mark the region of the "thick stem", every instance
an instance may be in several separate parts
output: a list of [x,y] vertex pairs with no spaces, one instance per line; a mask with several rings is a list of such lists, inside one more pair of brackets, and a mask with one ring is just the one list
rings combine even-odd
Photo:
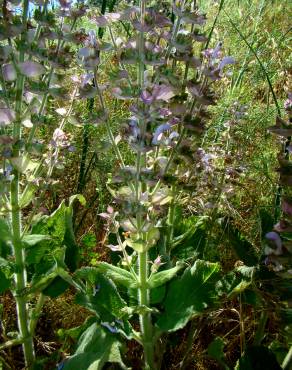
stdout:
[[21,218],[19,206],[19,175],[17,171],[15,171],[13,180],[11,184],[11,198],[12,220],[13,246],[13,253],[15,258],[16,272],[14,276],[15,282],[15,296],[17,315],[18,325],[20,336],[23,341],[23,348],[26,367],[30,369],[35,359],[35,356],[33,343],[33,339],[30,334],[28,323],[28,316],[27,299],[25,295],[22,295],[24,289],[25,289],[27,280],[25,266],[25,257],[24,250],[21,239]]
[[[151,313],[147,312],[144,312],[139,315],[140,327],[143,348],[144,350],[144,354],[145,370],[153,370],[156,368],[154,362],[154,352],[153,333],[153,329],[151,317]],[[139,306],[150,307],[150,292],[147,287],[148,269],[148,257],[147,252],[139,253],[138,259],[139,265],[139,280],[140,284],[139,291]]]
[[[10,193],[11,211],[11,218],[13,241],[13,254],[15,259],[16,271],[14,275],[15,285],[15,298],[17,314],[18,327],[21,339],[23,342],[23,349],[26,368],[31,369],[33,365],[35,358],[33,339],[30,333],[28,316],[27,297],[23,293],[27,283],[27,279],[25,265],[25,253],[21,239],[22,228],[21,223],[21,211],[19,205],[19,190],[20,175],[16,168],[14,171],[14,177],[11,183]],[[21,74],[18,78],[16,85],[16,105],[15,103],[16,118],[13,129],[13,136],[15,140],[21,140],[21,123],[22,101],[25,77]],[[23,12],[22,19],[24,28],[26,31],[29,5],[29,0],[23,0]],[[19,57],[20,62],[24,62],[24,51],[21,51]],[[21,154],[17,148],[12,155],[18,158]],[[25,42],[25,34],[23,34],[20,41]]]

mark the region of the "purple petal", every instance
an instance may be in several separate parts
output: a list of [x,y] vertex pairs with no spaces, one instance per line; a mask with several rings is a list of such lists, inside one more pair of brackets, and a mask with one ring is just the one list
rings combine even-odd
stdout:
[[117,327],[107,322],[101,322],[101,325],[108,329],[111,333],[118,333],[118,331]]
[[282,246],[282,241],[278,233],[274,232],[270,232],[265,235],[265,238],[277,247],[277,249],[280,249]]
[[33,77],[37,77],[45,73],[46,70],[45,70],[44,66],[36,62],[30,61],[25,61],[27,62],[20,63],[18,66],[21,72],[21,73],[30,78]]
[[165,123],[167,124],[163,124],[157,127],[155,131],[153,136],[152,143],[154,145],[159,145],[159,138],[162,133],[170,129],[171,127],[169,123]]
[[154,99],[153,95],[149,92],[145,90],[143,91],[142,92],[140,96],[141,100],[145,103],[144,104],[148,105],[152,104],[152,103]]
[[13,65],[11,64],[6,64],[2,66],[2,71],[4,80],[7,81],[15,81],[17,78],[17,73]]
[[286,214],[292,216],[292,205],[291,201],[287,200],[289,199],[284,199],[282,203],[282,211]]
[[13,110],[6,108],[0,108],[0,127],[4,125],[8,125],[15,120],[15,112]]
[[223,69],[225,65],[232,64],[236,63],[235,62],[234,58],[229,56],[227,56],[223,58],[218,67],[221,72],[222,70]]
[[162,100],[168,102],[171,98],[175,96],[175,95],[174,91],[172,87],[167,85],[159,85],[159,87],[158,88],[154,88],[155,92],[155,96],[157,100]]

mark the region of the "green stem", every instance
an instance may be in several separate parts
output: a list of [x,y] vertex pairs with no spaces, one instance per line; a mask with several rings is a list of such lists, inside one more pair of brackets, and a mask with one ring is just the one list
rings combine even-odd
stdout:
[[282,366],[283,370],[288,370],[292,368],[290,367],[292,363],[292,346],[291,346],[282,364]]
[[[14,172],[14,177],[11,183],[10,193],[11,211],[11,218],[13,241],[12,246],[13,254],[15,259],[16,271],[14,275],[15,285],[15,294],[14,294],[16,306],[18,326],[20,337],[23,341],[23,349],[26,368],[31,369],[35,360],[35,355],[34,350],[33,339],[30,333],[28,322],[28,317],[27,296],[22,295],[27,283],[27,276],[25,266],[25,254],[21,238],[22,231],[21,220],[21,211],[19,206],[20,180],[20,173],[15,169]],[[21,125],[22,101],[25,77],[19,74],[16,85],[16,102],[15,104],[16,118],[13,129],[13,136],[15,140],[21,140]],[[23,10],[22,21],[25,32],[27,27],[28,12],[29,6],[29,0],[23,0]],[[19,62],[24,62],[24,49],[21,50],[19,57]],[[13,155],[18,158],[21,154],[19,149],[15,149]],[[26,41],[24,32],[21,37],[22,44]]]
[[[154,357],[153,329],[152,323],[151,313],[147,312],[144,312],[139,315],[140,327],[143,348],[144,350],[144,354],[145,370],[155,370]],[[139,265],[139,280],[140,284],[139,289],[139,305],[145,307],[150,307],[150,292],[147,286],[148,272],[148,257],[147,252],[139,253],[138,259]]]
[[253,345],[256,346],[256,345],[260,345],[263,339],[264,339],[265,331],[266,324],[268,319],[268,315],[266,310],[263,310],[261,314],[261,315],[256,333],[255,334],[254,341]]
[[20,336],[23,340],[23,347],[25,362],[28,369],[30,369],[34,363],[35,357],[33,342],[33,338],[30,334],[28,323],[27,297],[21,294],[26,286],[27,279],[26,275],[24,250],[21,239],[21,218],[19,206],[19,173],[14,170],[14,178],[11,184],[11,190],[10,192],[11,196],[12,222],[13,244],[13,254],[15,259],[16,271],[14,276],[15,282],[15,296],[17,315],[18,325]]
[[42,293],[40,293],[38,300],[35,307],[32,312],[30,322],[30,332],[33,337],[35,330],[39,318],[44,304],[45,302],[46,296]]

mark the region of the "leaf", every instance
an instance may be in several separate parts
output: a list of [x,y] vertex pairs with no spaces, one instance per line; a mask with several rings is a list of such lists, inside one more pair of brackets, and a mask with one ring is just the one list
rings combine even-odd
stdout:
[[157,322],[157,326],[163,331],[174,331],[183,328],[191,318],[203,312],[208,306],[213,304],[217,299],[218,297],[215,291],[215,285],[218,278],[219,268],[220,270],[219,264],[207,262],[202,260],[197,260],[193,266],[186,269],[181,277],[176,278],[170,283],[168,292],[164,304],[164,312],[162,312]]
[[108,278],[112,279],[115,283],[120,284],[128,288],[136,288],[138,285],[138,281],[136,281],[131,273],[126,270],[123,269],[112,265],[105,262],[100,262],[97,266],[98,271],[105,274]]
[[99,272],[96,268],[92,267],[84,267],[74,273],[75,278],[85,280],[89,283],[91,287],[89,291],[85,294],[81,293],[76,296],[76,302],[80,304],[94,312],[100,317],[102,321],[106,321],[111,322],[115,320],[115,318],[122,318],[121,310],[126,306],[126,302],[121,298],[114,283],[109,279]]
[[271,350],[266,347],[262,346],[252,346],[247,348],[242,357],[238,361],[235,370],[281,370],[281,368],[277,361],[275,356]]
[[231,221],[229,218],[225,218],[222,223],[221,226],[224,235],[229,241],[235,252],[240,260],[244,262],[245,265],[250,266],[255,266],[258,262],[258,257],[256,253],[255,249],[252,244],[241,235],[239,230],[233,226]]
[[11,282],[11,280],[7,278],[4,272],[0,270],[0,294],[1,294],[10,288]]
[[219,294],[226,294],[228,298],[236,296],[244,291],[252,284],[253,280],[253,276],[256,270],[256,267],[241,266],[236,268],[232,271],[226,274],[223,278],[218,281],[217,286]]
[[42,241],[47,240],[51,239],[50,238],[48,235],[36,234],[32,234],[30,235],[24,235],[24,237],[22,239],[23,242],[29,246],[34,246]]
[[208,347],[207,351],[208,355],[217,361],[219,361],[218,362],[224,370],[229,370],[229,368],[225,361],[225,355],[223,350],[224,350],[225,343],[223,339],[219,337],[216,337],[210,344]]
[[161,271],[151,275],[150,279],[148,281],[148,285],[150,289],[156,288],[167,283],[169,281],[174,278],[178,271],[180,271],[185,265],[181,263],[178,262],[175,267],[172,268],[167,270]]
[[112,334],[100,326],[96,323],[94,323],[82,334],[78,342],[77,349],[74,355],[70,357],[65,363],[63,370],[102,370],[106,362],[117,363],[124,369],[126,368],[122,360],[120,352],[122,345],[117,336]]
[[30,183],[29,183],[25,189],[25,190],[21,195],[19,202],[19,206],[21,209],[29,205],[32,200],[33,200],[35,193],[36,192],[38,188],[36,184]]
[[0,219],[0,242],[4,242],[9,241],[12,239],[12,236],[8,225],[5,219],[1,218]]
[[44,66],[36,62],[30,61],[24,61],[26,62],[19,63],[18,66],[21,73],[27,77],[31,78],[34,77],[38,77],[46,72]]
[[12,165],[18,172],[22,173],[31,172],[38,166],[38,162],[34,162],[30,160],[28,156],[23,156],[21,157],[16,157],[10,158],[10,161]]
[[196,256],[203,259],[206,242],[206,229],[208,221],[208,218],[204,217],[192,216],[186,219],[182,219],[182,216],[176,218],[176,221],[174,227],[174,236],[171,246],[172,250],[173,248],[172,255],[181,260],[185,260],[192,257]]

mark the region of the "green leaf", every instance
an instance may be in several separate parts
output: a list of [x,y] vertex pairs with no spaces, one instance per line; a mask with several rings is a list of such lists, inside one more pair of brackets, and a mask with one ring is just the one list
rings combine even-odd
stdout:
[[185,265],[184,263],[180,263],[178,262],[175,267],[174,267],[170,269],[159,272],[152,274],[150,278],[147,282],[150,289],[156,288],[167,283],[169,281],[176,276],[177,272],[181,270]]
[[96,267],[100,272],[105,274],[108,278],[112,279],[115,283],[120,284],[128,288],[134,288],[138,287],[138,281],[134,278],[132,274],[126,270],[123,269],[112,265],[105,262],[101,262]]
[[279,365],[273,352],[266,347],[262,346],[252,346],[247,348],[242,357],[238,361],[235,370],[281,370],[281,366]]
[[37,186],[31,183],[29,183],[27,187],[20,197],[19,206],[21,209],[29,205],[32,200],[33,200],[35,193],[37,189]]
[[1,218],[0,219],[0,242],[6,242],[11,240],[12,238],[12,236],[8,225],[5,219]]
[[172,251],[172,256],[180,260],[184,260],[195,257],[199,258],[203,258],[205,248],[206,244],[206,229],[208,222],[208,218],[200,216],[192,216],[186,219],[182,219],[181,215],[176,221],[175,225],[174,234],[175,235],[171,245]]
[[76,194],[72,196],[69,199],[69,207],[72,207],[75,201],[78,200],[82,206],[85,206],[86,205],[86,201],[83,195],[79,194]]
[[224,350],[225,343],[223,339],[219,337],[216,337],[210,344],[208,347],[207,351],[208,355],[214,359],[221,365],[224,370],[229,370],[229,368],[225,361],[225,355],[223,350]]
[[224,236],[230,243],[236,254],[240,260],[244,262],[245,265],[249,266],[253,266],[257,265],[259,259],[256,253],[254,246],[247,240],[243,237],[238,229],[233,226],[231,221],[229,218],[225,218],[221,224],[221,228]]
[[30,235],[24,235],[23,239],[22,239],[24,243],[28,245],[29,246],[34,246],[41,242],[41,241],[48,240],[51,238],[47,235],[37,234],[32,234]]
[[111,322],[117,318],[121,318],[122,314],[121,310],[126,306],[126,302],[121,298],[114,283],[99,272],[97,268],[91,267],[85,267],[76,271],[75,276],[74,274],[75,279],[82,279],[90,284],[88,292],[84,293],[79,293],[76,297],[76,302],[94,312],[100,317],[102,321]]
[[1,294],[6,291],[6,290],[10,288],[11,283],[11,279],[8,279],[3,271],[0,270],[0,294]]
[[122,345],[117,336],[111,333],[97,324],[98,323],[94,323],[82,334],[78,342],[77,349],[74,355],[69,358],[65,363],[64,370],[102,370],[106,362],[117,363],[124,369],[126,369],[121,357],[121,353]]
[[215,290],[215,286],[218,279],[220,267],[218,263],[212,263],[200,260],[197,260],[193,266],[186,269],[181,277],[179,277],[170,282],[169,289],[164,304],[164,312],[162,312],[157,322],[158,327],[163,331],[174,331],[184,327],[191,318],[202,313],[206,308],[216,302],[218,296]]
[[219,294],[225,294],[228,298],[233,297],[243,292],[248,288],[249,288],[253,281],[253,277],[256,270],[256,267],[241,266],[236,268],[232,271],[226,274],[223,278],[218,281],[217,286]]
[[19,172],[22,173],[32,172],[39,164],[38,162],[34,162],[30,160],[28,156],[23,156],[19,157],[16,157],[10,158],[11,165]]

